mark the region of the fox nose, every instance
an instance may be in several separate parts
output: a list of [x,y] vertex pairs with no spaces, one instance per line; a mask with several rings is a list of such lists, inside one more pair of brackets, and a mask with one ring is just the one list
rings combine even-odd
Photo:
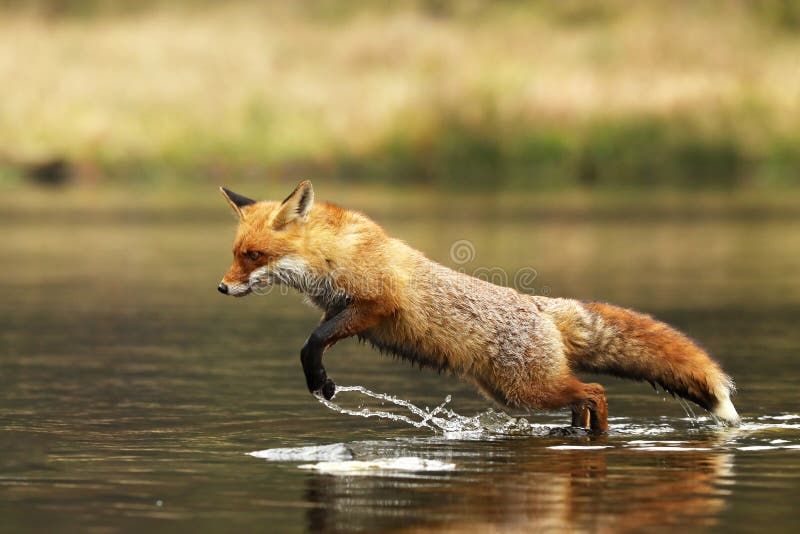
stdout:
[[217,289],[218,289],[219,292],[223,294],[228,294],[228,286],[224,283],[220,283]]

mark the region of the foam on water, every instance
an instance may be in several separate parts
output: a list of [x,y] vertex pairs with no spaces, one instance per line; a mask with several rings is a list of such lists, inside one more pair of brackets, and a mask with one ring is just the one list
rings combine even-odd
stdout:
[[351,449],[346,445],[342,443],[337,443],[329,445],[290,448],[277,448],[251,452],[246,454],[255,457],[265,459],[269,461],[281,461],[285,462],[308,461],[333,461],[350,460],[354,457]]
[[370,475],[382,472],[434,472],[451,471],[456,468],[456,464],[435,460],[416,457],[399,457],[397,458],[387,458],[364,461],[355,460],[343,461],[328,461],[311,464],[304,464],[297,467],[301,469],[307,469],[330,474],[365,475]]
[[[330,445],[267,449],[248,453],[251,456],[273,462],[315,462],[300,464],[297,468],[338,475],[380,475],[396,473],[453,471],[457,465],[451,462],[409,455],[403,448],[397,449],[397,443],[364,441],[348,443],[335,443]],[[400,453],[396,456],[380,457],[388,452]],[[394,450],[385,451],[387,447]]]
[[646,446],[650,446],[655,444],[670,445],[681,445],[687,443],[687,441],[681,440],[632,440],[627,442],[628,445],[635,446],[641,445]]
[[597,450],[601,449],[614,448],[610,445],[598,445],[594,446],[590,445],[559,445],[555,446],[550,446],[546,448],[556,450]]
[[664,452],[679,451],[710,451],[715,449],[708,447],[692,447],[670,446],[641,446],[639,447],[632,447],[631,450],[652,451]]
[[[748,454],[778,454],[782,451],[793,455],[800,447],[800,415],[792,414],[768,415],[748,418],[738,427],[696,427],[698,421],[712,421],[704,417],[692,419],[688,428],[683,418],[667,422],[653,420],[636,423],[625,417],[611,417],[609,431],[600,443],[589,441],[586,433],[554,432],[550,430],[564,430],[563,426],[550,426],[535,424],[491,409],[470,417],[460,415],[447,407],[451,400],[449,396],[439,405],[432,409],[418,407],[412,403],[386,394],[375,393],[359,386],[342,387],[336,392],[354,392],[403,409],[401,413],[372,409],[361,406],[356,409],[345,408],[336,403],[320,398],[320,402],[336,412],[352,416],[384,418],[432,431],[437,435],[432,437],[379,441],[359,441],[302,447],[269,449],[247,453],[251,456],[273,462],[301,463],[298,468],[333,475],[416,476],[421,472],[448,472],[458,469],[455,458],[462,458],[466,463],[460,467],[469,470],[469,460],[463,451],[454,454],[450,440],[490,440],[515,436],[547,438],[543,447],[555,454],[569,454],[561,451],[583,451],[587,456],[606,449],[609,454],[626,454],[630,451],[657,453]],[[552,445],[552,439],[561,437],[566,441]]]
[[768,423],[754,422],[742,422],[738,428],[738,430],[745,431],[760,431],[776,429],[800,429],[800,423],[795,424],[787,423],[774,423],[766,422]]
[[676,432],[677,428],[665,423],[654,424],[656,423],[643,424],[629,423],[622,423],[618,424],[610,423],[608,433],[612,436],[658,436]]

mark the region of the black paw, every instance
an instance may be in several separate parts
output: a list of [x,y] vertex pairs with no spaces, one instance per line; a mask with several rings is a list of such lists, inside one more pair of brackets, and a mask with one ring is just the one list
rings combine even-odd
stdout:
[[326,400],[331,400],[335,394],[335,383],[330,379],[326,379],[321,389],[322,394]]
[[311,373],[306,373],[306,379],[308,391],[313,394],[321,390],[325,384],[328,380],[326,373],[324,369],[321,368]]

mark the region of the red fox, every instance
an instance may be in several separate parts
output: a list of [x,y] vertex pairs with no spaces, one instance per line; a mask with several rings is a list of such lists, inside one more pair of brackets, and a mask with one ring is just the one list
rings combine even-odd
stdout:
[[400,240],[389,237],[379,225],[361,213],[314,200],[312,184],[305,180],[283,201],[255,201],[221,187],[221,191],[240,219],[233,249],[234,262],[217,288],[222,294],[240,297],[277,283],[297,289],[325,313],[300,352],[308,390],[332,399],[336,388],[322,364],[323,353],[339,340],[356,335],[381,350],[418,364],[450,372],[473,383],[486,396],[507,408],[552,410],[570,407],[573,425],[601,433],[607,429],[607,405],[602,385],[578,381],[574,371],[605,373],[660,385],[663,389],[698,404],[724,423],[737,424],[739,417],[730,399],[735,384],[706,352],[677,330],[648,316],[608,304],[529,295],[454,271],[429,259]]

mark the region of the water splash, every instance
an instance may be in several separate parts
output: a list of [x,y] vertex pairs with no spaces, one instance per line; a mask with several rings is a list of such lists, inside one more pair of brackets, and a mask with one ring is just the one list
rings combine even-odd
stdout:
[[685,413],[688,419],[693,425],[697,425],[699,423],[699,419],[689,402],[684,399],[680,397],[676,397],[680,406],[681,406]]
[[452,439],[465,439],[492,436],[503,436],[545,434],[551,427],[531,424],[525,418],[515,418],[501,412],[497,412],[491,409],[471,417],[463,416],[446,407],[453,398],[449,395],[445,398],[444,402],[432,409],[423,409],[408,401],[386,394],[373,392],[361,386],[337,386],[336,391],[337,396],[344,392],[355,392],[399,407],[408,411],[408,415],[363,407],[354,410],[342,406],[318,395],[317,400],[330,409],[343,414],[368,418],[374,417],[404,423],[417,428],[426,428]]
[[[572,434],[554,435],[555,430],[564,429],[563,425],[547,425],[530,423],[524,418],[516,418],[504,413],[490,409],[470,417],[461,415],[448,407],[452,399],[449,394],[442,403],[432,409],[419,407],[408,401],[386,394],[373,392],[361,386],[337,386],[336,399],[342,393],[356,393],[402,409],[400,413],[360,406],[354,410],[317,396],[318,401],[337,413],[366,418],[380,418],[402,423],[418,428],[426,428],[447,439],[487,439],[517,436],[568,437]],[[689,423],[690,429],[683,429],[675,420],[647,421],[636,423],[630,421],[625,417],[610,418],[609,437],[625,439],[632,436],[653,437],[675,434],[687,430],[691,431],[711,423],[729,436],[727,446],[738,447],[742,445],[736,438],[766,431],[772,431],[800,429],[800,414],[763,415],[752,418],[743,418],[741,425],[737,427],[730,427],[720,422],[710,414],[698,417],[686,403],[681,403],[688,417],[676,419]],[[790,444],[770,444],[776,448],[797,448],[797,443],[793,438]]]

